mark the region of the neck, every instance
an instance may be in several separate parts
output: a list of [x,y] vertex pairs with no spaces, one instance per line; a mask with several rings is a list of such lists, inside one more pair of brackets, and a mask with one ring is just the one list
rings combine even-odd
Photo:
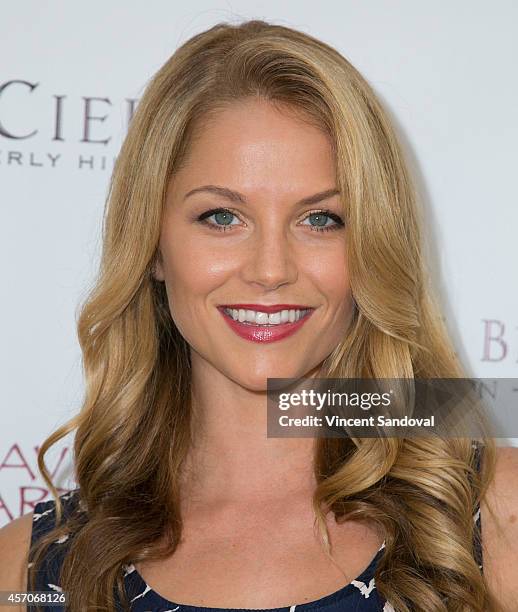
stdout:
[[232,500],[280,499],[285,496],[311,492],[316,484],[313,471],[313,456],[316,438],[267,438],[267,391],[253,391],[240,386],[218,372],[211,371],[210,376],[202,376],[198,369],[193,368],[192,406],[193,412],[193,445],[189,451],[185,466],[183,487],[189,497],[203,501]]

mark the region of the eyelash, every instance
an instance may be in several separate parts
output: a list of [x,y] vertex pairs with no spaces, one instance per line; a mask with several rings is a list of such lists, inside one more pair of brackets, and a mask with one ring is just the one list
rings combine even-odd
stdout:
[[[232,227],[231,225],[223,226],[208,222],[206,219],[218,213],[229,213],[234,216],[239,218],[238,215],[227,208],[217,208],[206,211],[197,218],[197,221],[208,227],[217,231],[227,231]],[[343,220],[337,215],[329,210],[321,209],[309,212],[303,220],[307,219],[311,216],[318,214],[327,216],[333,220],[336,224],[326,227],[322,227],[310,226],[311,231],[319,231],[319,232],[336,230],[344,226]]]

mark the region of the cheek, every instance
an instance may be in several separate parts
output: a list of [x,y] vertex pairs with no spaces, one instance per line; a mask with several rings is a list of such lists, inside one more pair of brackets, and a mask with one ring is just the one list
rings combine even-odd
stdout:
[[234,258],[217,254],[201,240],[189,239],[188,232],[170,232],[162,237],[160,246],[163,262],[163,273],[170,304],[171,312],[175,320],[195,315],[205,304],[205,298],[215,289],[223,283],[234,263]]
[[221,260],[214,257],[214,254],[206,250],[189,248],[173,257],[169,260],[166,273],[171,283],[177,281],[182,285],[191,287],[191,293],[198,294],[203,292],[203,288],[213,286],[222,276],[225,273],[226,267]]
[[350,288],[349,277],[344,250],[341,245],[334,248],[323,249],[317,254],[313,253],[311,257],[305,257],[306,268],[314,283],[333,305],[337,305],[342,302],[346,302],[350,294]]

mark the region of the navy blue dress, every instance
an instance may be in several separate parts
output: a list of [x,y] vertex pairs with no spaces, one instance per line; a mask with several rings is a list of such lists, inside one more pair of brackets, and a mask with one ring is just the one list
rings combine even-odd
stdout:
[[[394,612],[393,606],[383,598],[376,588],[374,575],[376,567],[383,555],[385,546],[384,541],[370,563],[358,577],[335,592],[312,602],[298,603],[286,607],[265,609],[233,609],[193,606],[167,600],[152,589],[144,580],[131,563],[123,566],[124,582],[132,612],[302,612],[318,610],[320,612]],[[67,535],[53,543],[37,578],[35,590],[62,592],[59,583],[59,570],[65,554]],[[54,525],[55,500],[49,500],[35,505],[31,541],[31,545],[43,534],[51,530]],[[480,544],[481,530],[480,508],[478,506],[473,517],[476,526],[474,546],[477,563],[482,572],[482,552]],[[78,499],[77,489],[59,496],[63,503],[65,518],[73,509]],[[49,612],[58,612],[63,607],[48,607]],[[480,451],[477,445],[477,467],[480,467]],[[28,611],[36,609],[28,605]]]

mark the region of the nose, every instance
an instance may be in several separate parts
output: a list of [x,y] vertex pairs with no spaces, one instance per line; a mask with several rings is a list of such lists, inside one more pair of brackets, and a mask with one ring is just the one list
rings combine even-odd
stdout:
[[295,250],[295,245],[291,243],[290,239],[281,224],[276,224],[276,228],[269,226],[256,231],[249,245],[250,249],[245,265],[242,270],[242,276],[246,283],[259,285],[262,289],[274,290],[285,284],[293,284],[298,278],[297,254]]

